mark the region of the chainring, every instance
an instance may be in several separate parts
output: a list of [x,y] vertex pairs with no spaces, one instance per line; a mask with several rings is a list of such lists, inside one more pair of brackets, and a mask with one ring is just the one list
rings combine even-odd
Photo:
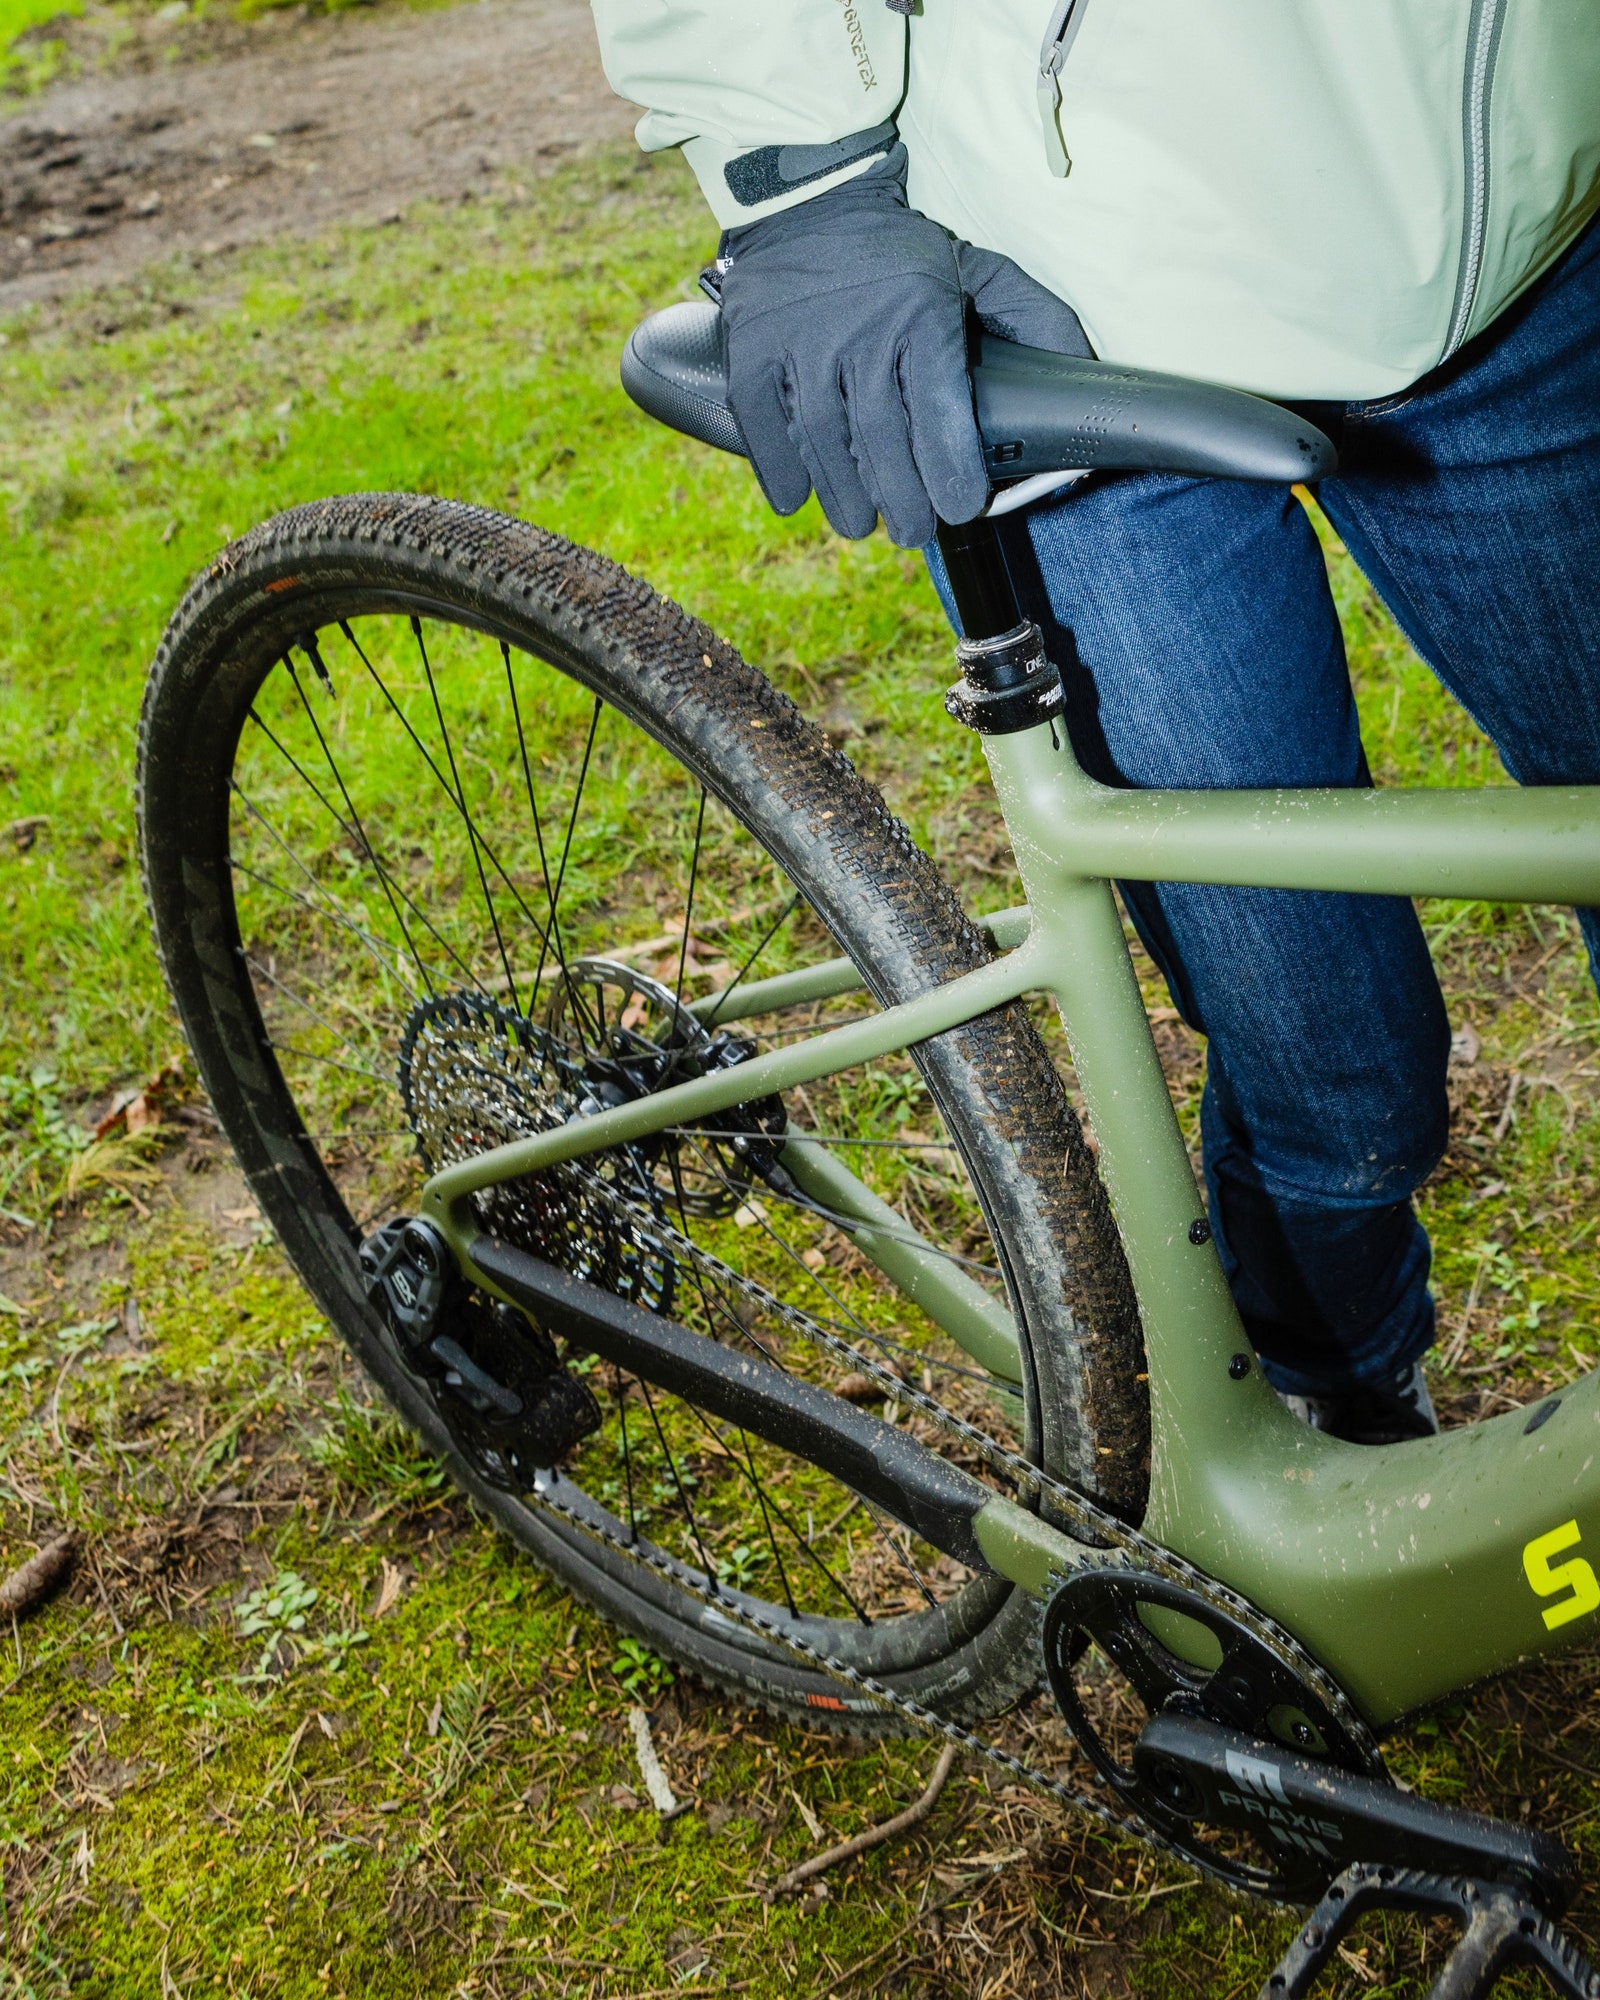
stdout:
[[[1110,1565],[1078,1572],[1059,1584],[1046,1609],[1042,1635],[1047,1677],[1062,1713],[1084,1753],[1111,1791],[1144,1821],[1158,1828],[1172,1847],[1233,1886],[1260,1895],[1298,1899],[1321,1892],[1316,1859],[1309,1859],[1309,1874],[1276,1857],[1271,1868],[1259,1866],[1248,1850],[1229,1853],[1198,1824],[1176,1776],[1164,1788],[1119,1754],[1083,1699],[1089,1643],[1124,1678],[1147,1717],[1174,1710],[1198,1716],[1363,1776],[1380,1776],[1383,1768],[1364,1737],[1351,1730],[1319,1690],[1233,1610],[1185,1584],[1136,1569]],[[1211,1655],[1204,1665],[1184,1656]]]

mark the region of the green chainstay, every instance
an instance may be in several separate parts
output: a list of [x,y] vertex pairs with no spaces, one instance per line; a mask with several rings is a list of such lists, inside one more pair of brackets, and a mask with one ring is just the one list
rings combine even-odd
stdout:
[[[1376,1757],[1371,1731],[1341,1688],[1288,1631],[1239,1595],[1030,1462],[804,1313],[731,1268],[666,1221],[627,1200],[579,1161],[564,1169],[713,1280],[745,1296],[836,1359],[865,1374],[893,1401],[916,1409],[934,1425],[967,1445],[1021,1492],[1045,1502],[1083,1549],[1082,1564],[1139,1570],[1179,1585],[1244,1627],[1312,1690],[1354,1743]],[[530,1497],[583,1534],[668,1579],[726,1619],[915,1725],[922,1732],[939,1736],[1107,1828],[1211,1874],[1203,1858],[1176,1845],[1146,1819],[1111,1808],[1092,1793],[1077,1790],[787,1630],[777,1620],[752,1610],[655,1546],[588,1520],[541,1482]]]

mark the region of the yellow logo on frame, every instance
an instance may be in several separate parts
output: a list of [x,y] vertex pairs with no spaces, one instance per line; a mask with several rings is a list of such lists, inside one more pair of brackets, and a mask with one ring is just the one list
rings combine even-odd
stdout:
[[1523,1550],[1523,1565],[1530,1586],[1538,1597],[1549,1597],[1564,1590],[1572,1594],[1541,1612],[1547,1629],[1553,1630],[1600,1607],[1600,1584],[1590,1563],[1581,1556],[1553,1565],[1551,1558],[1577,1545],[1582,1538],[1575,1518],[1530,1541]]

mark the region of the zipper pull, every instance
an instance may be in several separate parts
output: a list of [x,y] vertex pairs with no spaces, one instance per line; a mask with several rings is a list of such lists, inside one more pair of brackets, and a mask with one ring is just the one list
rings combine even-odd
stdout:
[[1067,178],[1072,165],[1060,123],[1062,97],[1060,79],[1067,55],[1079,29],[1088,0],[1055,0],[1040,52],[1037,82],[1037,96],[1049,170],[1055,178]]

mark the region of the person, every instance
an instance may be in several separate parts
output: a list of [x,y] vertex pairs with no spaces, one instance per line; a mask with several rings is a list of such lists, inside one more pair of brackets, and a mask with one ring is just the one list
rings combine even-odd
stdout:
[[[928,548],[938,519],[969,520],[988,499],[966,374],[966,321],[1030,344],[1232,385],[1299,406],[1333,434],[1342,460],[1315,499],[1421,656],[1492,738],[1519,783],[1600,783],[1600,117],[1600,7],[1588,0],[704,0],[592,0],[612,87],[645,107],[641,144],[681,147],[723,231],[717,261],[732,401],[766,498],[788,514],[814,490],[835,530]],[[1309,1421],[1355,1442],[1384,1443],[1438,1428],[1419,1362],[1434,1337],[1429,1245],[1411,1198],[1447,1143],[1448,1018],[1416,913],[1405,899],[1124,882],[1122,896],[1184,1019],[1209,1040],[1202,1123],[1209,1214],[1227,1275],[1267,1377]],[[1014,578],[1064,672],[1073,748],[1101,781],[1130,786],[1351,786],[1369,782],[1330,584],[1309,516],[1287,489],[1163,475],[1095,477],[1003,524]],[[1600,922],[1581,912],[1591,965],[1600,967]]]

